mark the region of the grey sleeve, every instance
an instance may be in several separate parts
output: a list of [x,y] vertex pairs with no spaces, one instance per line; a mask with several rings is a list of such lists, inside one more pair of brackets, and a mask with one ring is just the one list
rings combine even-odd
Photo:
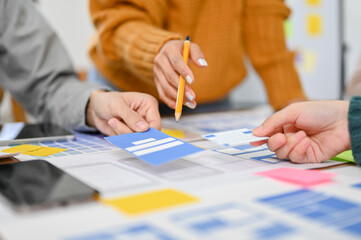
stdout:
[[42,121],[50,121],[68,128],[81,127],[85,126],[85,113],[88,100],[92,91],[101,87],[97,86],[92,86],[79,80],[74,70],[67,54],[59,39],[40,14],[34,5],[31,0],[0,0],[0,83],[3,88],[11,92],[14,98],[28,111]]

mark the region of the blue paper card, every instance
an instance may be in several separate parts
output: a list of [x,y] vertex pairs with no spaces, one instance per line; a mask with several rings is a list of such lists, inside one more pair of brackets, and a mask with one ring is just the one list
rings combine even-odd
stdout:
[[197,147],[161,132],[151,127],[148,131],[144,132],[140,132],[120,135],[109,137],[105,137],[106,140],[132,154],[142,160],[150,164],[155,166],[159,165],[181,158],[190,154],[196,153],[204,150]]

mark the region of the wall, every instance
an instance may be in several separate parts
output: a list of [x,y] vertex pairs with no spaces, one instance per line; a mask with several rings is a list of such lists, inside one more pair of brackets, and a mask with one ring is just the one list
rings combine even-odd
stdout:
[[[88,0],[40,0],[39,8],[55,29],[64,43],[77,69],[89,68],[90,64],[87,53],[88,43],[93,31],[93,27],[89,18],[88,11]],[[361,54],[361,28],[359,27],[361,23],[361,0],[348,0],[344,2],[345,35],[345,42],[347,47],[346,58],[346,80],[349,80],[356,66],[358,59]],[[265,92],[262,83],[251,68],[249,76],[239,87],[234,90],[231,96],[235,101],[258,102],[266,102]],[[4,115],[4,111],[1,111],[0,122]],[[323,0],[324,5],[328,0]]]
[[[90,66],[90,62],[87,55],[87,51],[88,43],[93,31],[93,27],[89,18],[88,11],[88,0],[40,0],[40,7],[41,10],[54,27],[65,44],[77,68],[86,68]],[[361,38],[361,28],[358,27],[361,22],[361,1],[357,0],[348,0],[343,2],[344,6],[344,16],[345,22],[344,26],[345,38],[345,42],[347,46],[346,59],[346,80],[349,80],[356,65],[361,51],[361,44],[359,41]],[[262,83],[258,78],[257,74],[250,68],[248,78],[237,88],[233,92],[231,96],[235,101],[266,102],[265,91]],[[322,0],[325,5],[327,0]],[[305,0],[296,0],[300,2]],[[66,17],[64,16],[66,11]]]
[[87,68],[91,64],[87,54],[88,44],[94,30],[94,29],[89,16],[88,0],[39,0],[39,8],[40,10],[48,20],[63,41],[67,50],[71,57],[76,68],[79,69]]
[[361,21],[361,0],[348,0],[344,2],[344,13],[345,25],[344,23],[345,31],[345,41],[347,49],[346,54],[346,80],[350,79],[359,59],[361,56],[361,27],[360,29]]

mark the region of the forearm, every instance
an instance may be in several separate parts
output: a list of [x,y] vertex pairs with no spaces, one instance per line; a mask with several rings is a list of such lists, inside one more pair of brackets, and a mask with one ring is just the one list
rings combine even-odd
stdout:
[[73,69],[70,61],[63,47],[55,34],[40,15],[31,1],[11,0],[0,0],[6,3],[3,18],[4,27],[1,32],[1,36],[0,41],[3,52],[0,56],[0,78],[2,86],[11,92],[15,99],[28,111],[41,121],[49,121],[57,123],[66,127],[80,126],[85,124],[85,107],[91,91],[97,88],[81,83]]
[[299,77],[294,66],[294,54],[287,49],[284,34],[283,25],[284,21],[288,16],[290,12],[282,0],[271,0],[266,3],[261,0],[246,0],[244,26],[244,38],[246,51],[256,70],[264,82],[268,95],[271,104],[276,110],[281,108],[295,100],[306,99],[300,81]]
[[101,56],[101,59],[121,70],[129,72],[142,79],[152,79],[153,75],[153,62],[155,57],[165,42],[172,39],[183,39],[180,35],[164,30],[163,26],[167,9],[167,1],[156,1],[152,0],[134,1],[126,1],[126,4],[122,1],[107,1],[107,3],[102,3],[105,1],[95,0],[90,0],[90,6],[92,19],[97,30],[95,44],[96,53],[91,53]]
[[348,118],[349,122],[349,128],[351,140],[351,145],[354,158],[356,162],[360,165],[361,165],[361,98],[360,96],[356,96],[352,98],[350,102]]

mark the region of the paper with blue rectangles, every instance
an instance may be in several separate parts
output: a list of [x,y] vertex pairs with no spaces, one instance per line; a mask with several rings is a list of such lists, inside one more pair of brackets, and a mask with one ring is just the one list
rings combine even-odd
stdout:
[[106,140],[132,154],[142,160],[150,164],[155,166],[163,164],[183,157],[198,152],[203,151],[203,149],[194,146],[178,139],[170,136],[159,131],[151,127],[147,132],[141,132],[126,134],[115,136],[109,137],[105,137]]

